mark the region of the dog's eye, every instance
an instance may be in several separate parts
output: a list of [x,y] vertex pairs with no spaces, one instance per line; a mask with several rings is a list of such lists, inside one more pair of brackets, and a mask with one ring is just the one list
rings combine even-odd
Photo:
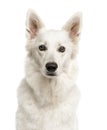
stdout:
[[39,48],[40,51],[44,51],[47,50],[46,46],[44,45],[40,45]]
[[58,50],[58,51],[63,53],[64,51],[65,53],[65,47],[64,46],[60,46]]

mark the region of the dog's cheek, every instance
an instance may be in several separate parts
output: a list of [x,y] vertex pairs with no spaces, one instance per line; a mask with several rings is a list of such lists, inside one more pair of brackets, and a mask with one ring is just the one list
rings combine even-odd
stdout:
[[41,57],[37,51],[38,50],[34,51],[36,50],[32,50],[32,58],[34,61],[36,65],[41,66],[41,59],[40,61]]
[[71,54],[66,54],[63,58],[63,63],[62,64],[64,69],[67,69],[69,64],[69,62],[71,59]]
[[36,57],[34,58],[38,59],[36,61],[40,68],[41,66],[41,69],[44,65],[46,60],[46,53],[44,52],[37,52],[36,55]]

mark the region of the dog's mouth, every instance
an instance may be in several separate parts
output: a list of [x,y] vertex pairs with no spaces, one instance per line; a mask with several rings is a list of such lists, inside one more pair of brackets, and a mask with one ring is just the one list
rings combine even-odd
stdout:
[[41,72],[44,77],[49,78],[54,78],[58,76],[58,72],[49,72],[46,70]]
[[46,72],[46,75],[49,76],[57,76],[57,74],[52,72]]

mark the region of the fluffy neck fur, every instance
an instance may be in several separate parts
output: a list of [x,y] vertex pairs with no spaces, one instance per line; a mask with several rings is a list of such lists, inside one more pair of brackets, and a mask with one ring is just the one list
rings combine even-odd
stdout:
[[35,98],[38,103],[39,106],[55,105],[60,103],[61,102],[66,100],[69,96],[75,83],[77,69],[76,64],[74,59],[74,61],[72,60],[69,64],[69,66],[66,71],[67,71],[67,73],[63,73],[59,76],[54,78],[47,78],[43,76],[37,68],[34,62],[34,61],[29,58],[27,58],[26,65],[25,69],[26,68],[25,72],[26,76],[26,80],[29,86],[33,89],[34,95]]

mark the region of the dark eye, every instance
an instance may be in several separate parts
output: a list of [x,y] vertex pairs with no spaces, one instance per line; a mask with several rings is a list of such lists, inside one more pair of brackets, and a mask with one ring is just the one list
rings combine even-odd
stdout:
[[58,51],[63,53],[64,51],[65,53],[65,47],[64,46],[60,46],[58,50]]
[[45,45],[40,45],[39,48],[40,51],[44,51],[48,49],[47,48]]

